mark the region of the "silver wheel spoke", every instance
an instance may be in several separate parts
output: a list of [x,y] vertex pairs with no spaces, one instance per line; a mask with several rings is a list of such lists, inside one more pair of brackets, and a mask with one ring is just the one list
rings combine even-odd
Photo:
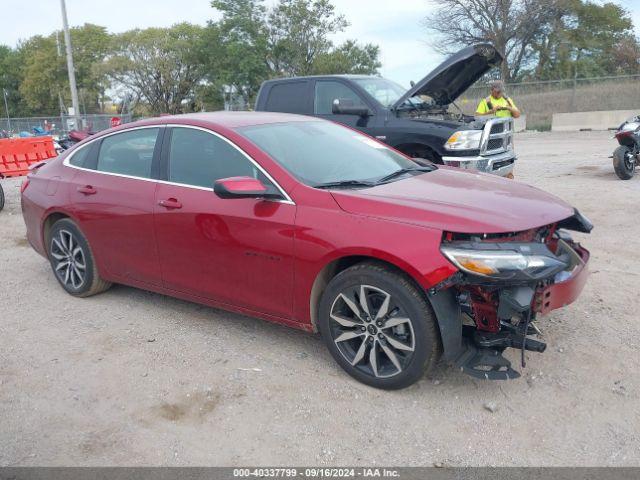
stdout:
[[348,307],[349,307],[357,318],[361,318],[360,316],[360,312],[355,302],[350,299],[345,295],[341,293],[340,296]]
[[81,273],[78,269],[76,265],[73,265],[73,270],[79,281],[79,284],[81,284],[83,280],[83,277]]
[[365,338],[363,338],[361,344],[352,361],[352,365],[356,365],[357,364],[364,358],[366,347],[367,342]]
[[377,351],[376,345],[379,342],[375,341],[374,342],[371,349],[369,357],[369,362],[371,365],[374,374],[377,378],[379,376],[378,373]]
[[364,285],[360,285],[360,295],[359,293],[360,300],[360,304],[363,310],[367,316],[370,316],[370,313],[366,294]]
[[384,323],[384,324],[381,328],[385,329],[400,325],[401,324],[410,322],[410,319],[405,317],[392,317]]
[[86,265],[84,264],[84,260],[81,264],[79,261],[76,261],[75,264],[75,266],[81,270],[85,270],[86,269]]
[[64,255],[59,254],[55,253],[52,250],[51,255],[57,260],[62,260],[66,259],[66,256]]
[[66,268],[65,272],[64,281],[65,284],[68,284],[70,279],[70,273],[71,269],[70,268]]
[[335,321],[341,325],[345,327],[351,327],[358,326],[362,325],[362,322],[357,319],[358,320],[349,319],[345,317],[338,315],[334,314],[330,314],[331,318]]
[[58,240],[54,238],[52,241],[53,245],[58,249],[58,251],[64,254],[66,253],[66,248],[62,246],[62,245]]
[[58,271],[62,270],[63,268],[68,267],[69,263],[68,261],[62,261],[64,262],[60,262],[56,267],[55,270]]
[[390,301],[391,297],[388,293],[386,296],[375,317],[375,321],[381,319],[387,315],[389,308]]
[[402,369],[400,363],[395,353],[389,347],[389,346],[384,343],[380,342],[381,347],[387,356],[397,369],[399,371],[403,370]]
[[343,333],[338,337],[335,340],[336,343],[341,342],[355,338],[364,335],[364,333],[362,332],[352,331],[348,331]]
[[385,335],[385,339],[389,342],[390,345],[399,350],[410,351],[414,351],[414,348],[399,341],[388,335]]

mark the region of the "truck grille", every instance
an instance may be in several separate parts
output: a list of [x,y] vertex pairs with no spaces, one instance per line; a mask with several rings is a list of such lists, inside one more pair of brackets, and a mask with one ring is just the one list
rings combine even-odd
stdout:
[[481,145],[481,155],[489,155],[501,153],[510,149],[512,145],[513,129],[513,120],[510,118],[493,118],[487,122],[484,128],[483,139]]

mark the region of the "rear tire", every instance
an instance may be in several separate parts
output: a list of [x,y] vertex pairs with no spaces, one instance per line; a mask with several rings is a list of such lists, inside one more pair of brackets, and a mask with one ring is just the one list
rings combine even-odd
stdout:
[[439,334],[434,313],[423,294],[405,275],[381,264],[370,262],[364,262],[351,267],[336,275],[329,283],[321,299],[319,307],[318,327],[328,349],[339,365],[350,375],[361,382],[376,388],[387,389],[400,389],[415,383],[436,363],[441,351]]
[[0,211],[2,211],[5,205],[5,196],[3,188],[1,184],[0,185]]
[[631,179],[634,175],[635,165],[635,157],[631,155],[631,152],[629,148],[625,146],[620,146],[614,151],[613,158],[613,163],[614,169],[618,177],[623,180]]
[[48,255],[54,275],[62,287],[70,294],[77,297],[88,297],[103,292],[110,287],[111,283],[102,279],[99,275],[93,254],[86,238],[78,227],[72,220],[67,218],[57,221],[51,228],[47,242]]

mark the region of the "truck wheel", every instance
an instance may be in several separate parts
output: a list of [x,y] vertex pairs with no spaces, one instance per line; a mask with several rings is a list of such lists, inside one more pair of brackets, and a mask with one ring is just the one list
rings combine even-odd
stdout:
[[1,184],[0,185],[0,211],[2,211],[4,207],[5,203],[5,197],[3,188]]
[[417,159],[425,159],[429,161],[437,164],[441,164],[443,163],[440,157],[434,151],[427,147],[417,146],[409,147],[405,149],[401,148],[400,149],[402,152],[411,157]]
[[88,297],[106,291],[112,284],[104,280],[99,276],[93,254],[85,237],[77,226],[72,220],[66,218],[58,221],[52,226],[48,240],[48,255],[55,277],[67,293],[77,297]]
[[321,299],[319,307],[318,327],[330,352],[339,365],[352,377],[370,386],[383,389],[399,389],[409,386],[421,378],[435,363],[439,357],[441,348],[435,316],[430,306],[418,288],[404,275],[378,263],[364,262],[351,267],[336,275],[329,283]]
[[623,180],[627,180],[632,178],[634,174],[635,164],[635,158],[628,147],[624,146],[620,146],[614,151],[613,158],[613,163],[614,169],[618,177]]

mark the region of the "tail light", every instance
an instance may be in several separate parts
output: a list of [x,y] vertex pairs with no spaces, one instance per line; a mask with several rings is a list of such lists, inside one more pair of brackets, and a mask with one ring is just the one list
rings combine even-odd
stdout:
[[21,194],[25,191],[28,186],[30,182],[29,178],[26,178],[22,183],[20,188],[20,192]]

